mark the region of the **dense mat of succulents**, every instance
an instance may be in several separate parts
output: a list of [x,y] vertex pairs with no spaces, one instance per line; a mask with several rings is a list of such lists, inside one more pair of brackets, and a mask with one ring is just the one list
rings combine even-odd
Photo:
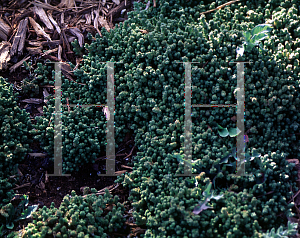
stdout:
[[[85,46],[86,53],[83,57],[83,65],[74,72],[77,83],[62,78],[62,103],[67,104],[66,97],[72,104],[106,104],[106,64],[98,62],[116,61],[114,70],[115,96],[116,107],[115,111],[116,145],[120,142],[127,131],[134,130],[136,137],[135,141],[139,151],[133,162],[133,173],[119,176],[117,180],[131,189],[130,199],[134,208],[133,214],[137,224],[147,228],[144,237],[262,237],[262,232],[283,225],[286,217],[295,215],[291,209],[294,205],[287,202],[296,190],[296,172],[286,158],[300,158],[299,126],[300,116],[300,86],[299,51],[300,47],[299,8],[295,1],[280,1],[276,0],[237,2],[206,15],[200,13],[216,7],[216,3],[206,4],[196,1],[160,0],[157,8],[146,9],[144,4],[136,3],[134,12],[129,13],[129,19],[110,32],[102,31],[103,37],[96,36],[91,44]],[[201,173],[195,178],[175,176],[183,172],[183,164],[178,161],[178,154],[184,154],[184,66],[181,62],[201,62],[192,66],[193,104],[236,104],[234,93],[237,83],[237,65],[228,63],[236,58],[236,49],[243,43],[243,32],[248,31],[257,25],[268,23],[274,27],[269,38],[264,40],[264,52],[259,52],[257,46],[238,59],[253,62],[245,65],[245,129],[248,133],[247,154],[262,154],[246,163],[246,172],[252,176],[236,177],[230,176],[235,170],[232,152],[236,138],[218,136],[218,124],[225,128],[236,127],[236,123],[231,119],[237,114],[233,108],[192,109],[193,127],[193,150],[194,172]],[[63,168],[65,173],[69,173],[94,160],[105,147],[106,118],[100,108],[78,108],[69,111],[63,107]],[[44,116],[38,119],[31,132],[49,154],[53,154],[54,99],[50,99],[44,110]],[[34,229],[53,235],[53,230],[44,219],[28,226],[27,231]],[[74,232],[68,222],[64,225],[66,232]],[[43,213],[55,214],[51,209]],[[90,233],[87,224],[87,230],[78,231]],[[226,1],[217,1],[220,6]],[[96,219],[92,214],[91,219]]]
[[14,176],[17,172],[17,164],[21,163],[29,149],[30,138],[27,138],[32,127],[29,115],[26,111],[19,108],[16,101],[17,99],[17,95],[13,93],[13,86],[6,82],[4,78],[0,76],[0,199],[0,229],[3,224],[5,224],[9,227],[13,226],[12,221],[17,218],[10,216],[5,212],[9,205],[9,201],[14,197],[13,189],[15,181]]
[[124,205],[118,202],[118,196],[112,197],[107,188],[104,195],[96,196],[94,193],[98,192],[94,189],[91,189],[91,194],[86,193],[85,191],[86,197],[76,195],[75,191],[72,191],[71,195],[66,195],[58,209],[52,203],[50,209],[45,206],[37,212],[33,214],[33,223],[28,224],[23,233],[23,238],[30,237],[73,237],[84,238],[89,237],[102,238],[107,237],[106,232],[115,232],[123,228],[125,220],[124,215]]

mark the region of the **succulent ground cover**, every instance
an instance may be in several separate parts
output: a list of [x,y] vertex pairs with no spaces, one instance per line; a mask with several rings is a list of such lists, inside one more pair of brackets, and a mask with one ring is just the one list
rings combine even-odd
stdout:
[[[286,226],[288,218],[296,216],[292,209],[296,204],[288,202],[298,189],[296,185],[297,173],[294,169],[295,164],[289,163],[286,158],[300,158],[299,126],[300,118],[299,24],[300,10],[295,1],[259,1],[243,3],[238,1],[206,14],[199,14],[216,8],[216,2],[158,1],[159,7],[147,9],[144,3],[135,3],[135,11],[129,13],[129,19],[109,32],[102,30],[102,37],[89,35],[90,45],[86,44],[82,64],[74,73],[77,78],[75,83],[62,77],[62,103],[67,104],[67,98],[73,104],[106,104],[107,65],[99,62],[114,61],[115,105],[115,139],[118,146],[128,131],[133,130],[135,135],[135,145],[139,151],[132,161],[133,173],[120,175],[115,181],[129,188],[135,222],[147,230],[140,237],[280,237],[294,234],[295,225],[289,223],[286,232],[281,226]],[[245,170],[250,176],[233,177],[236,169],[235,137],[223,133],[225,128],[236,128],[235,108],[192,108],[192,171],[199,175],[195,177],[175,176],[184,172],[183,154],[184,150],[185,87],[183,62],[199,62],[192,65],[192,104],[236,104],[235,92],[237,87],[237,67],[229,61],[235,61],[243,43],[245,47],[238,60],[253,62],[245,66],[245,130],[247,134],[245,153],[247,160]],[[101,109],[79,107],[69,111],[67,107],[62,109],[63,157],[63,169],[65,173],[71,173],[88,163],[92,163],[105,150],[106,134],[106,118]],[[81,214],[74,210],[73,221],[68,221],[53,208],[43,210],[45,218],[37,219],[25,229],[29,237],[39,237],[34,235],[37,231],[53,236],[53,225],[61,217],[61,225],[65,222],[62,237],[93,234],[96,230],[85,223],[80,230],[72,231],[72,225],[79,223]],[[35,139],[40,141],[43,149],[53,156],[54,134],[54,99],[51,95],[42,117],[38,118],[31,132]],[[256,41],[247,40],[247,34],[259,24],[270,24],[269,37],[261,36],[262,44],[257,47]],[[86,220],[93,224],[97,211],[86,204],[87,213],[93,214]],[[119,203],[120,210],[111,219],[123,222],[122,207]],[[102,237],[106,228],[104,224],[95,236]],[[53,218],[53,224],[48,219],[50,213]],[[80,202],[84,199],[74,195]],[[217,1],[219,6],[226,1]]]

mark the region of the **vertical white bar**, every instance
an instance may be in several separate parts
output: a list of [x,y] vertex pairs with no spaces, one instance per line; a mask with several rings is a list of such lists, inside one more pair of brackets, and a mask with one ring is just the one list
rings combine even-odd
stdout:
[[71,176],[71,174],[62,174],[62,130],[61,109],[61,62],[54,62],[55,66],[55,114],[54,135],[54,174],[48,174],[48,176]]
[[[184,62],[185,68],[185,112],[184,133],[185,137],[184,144],[184,158],[187,162],[192,160],[192,123],[191,114],[192,110],[191,101],[191,63],[189,62]],[[192,176],[192,166],[189,164],[185,163],[184,168],[184,175],[187,176]]]
[[[181,62],[185,64],[185,96],[184,101],[185,99],[185,111],[184,132],[185,137],[184,142],[184,173],[182,174],[177,174],[174,176],[196,176],[199,174],[193,174],[192,172],[192,168],[191,163],[186,163],[186,161],[191,161],[192,159],[192,121],[191,114],[192,110],[191,99],[192,92],[191,81],[191,62]],[[198,62],[192,62],[193,63],[200,63]]]
[[245,98],[244,77],[244,62],[238,62],[237,65],[237,88],[240,90],[237,90],[237,128],[241,131],[237,136],[237,165],[238,163],[236,175],[239,176],[245,176],[245,155],[241,153],[243,152],[245,147],[244,136],[245,132],[244,125],[245,103]]
[[245,169],[245,154],[243,154],[245,149],[245,144],[244,137],[245,132],[244,125],[245,103],[245,97],[244,76],[244,63],[251,63],[249,62],[229,62],[232,63],[237,63],[237,127],[240,131],[236,138],[237,150],[237,163],[236,174],[229,174],[236,177],[243,176],[254,176],[251,174],[246,174]]
[[117,176],[115,173],[115,145],[114,124],[114,117],[115,105],[115,101],[114,94],[115,96],[114,85],[114,62],[107,62],[107,108],[109,117],[107,117],[107,129],[106,136],[107,140],[106,151],[106,174],[98,174],[98,176]]

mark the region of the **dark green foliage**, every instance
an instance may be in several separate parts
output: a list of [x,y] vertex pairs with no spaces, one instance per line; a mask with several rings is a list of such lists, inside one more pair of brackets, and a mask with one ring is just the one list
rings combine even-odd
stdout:
[[1,133],[0,142],[0,177],[5,178],[15,172],[15,167],[17,163],[21,162],[24,156],[29,148],[27,135],[29,130],[31,126],[30,119],[28,115],[25,111],[20,109],[17,105],[15,96],[13,93],[13,87],[6,82],[1,76],[0,79],[0,135]]
[[13,222],[24,219],[30,217],[32,212],[36,211],[38,207],[38,205],[28,206],[29,200],[29,196],[27,195],[23,195],[18,198],[19,202],[16,207],[11,204],[13,203],[10,203],[2,207],[0,211],[0,216],[1,224],[6,224],[6,228],[11,229],[13,229],[14,225],[14,223]]
[[[85,163],[93,162],[99,156],[101,151],[105,149],[105,117],[100,108],[81,108],[72,108],[70,112],[68,112],[68,108],[63,108],[62,119],[62,132],[63,148],[62,152],[63,158],[63,172],[65,173],[79,170],[81,166]],[[37,117],[37,123],[31,133],[35,135],[34,138],[40,141],[43,148],[47,151],[50,156],[53,156],[54,150],[54,123],[55,119],[54,116],[54,100],[53,98],[49,100],[48,107],[44,107],[44,113],[43,117]]]
[[279,238],[283,237],[284,238],[288,238],[288,236],[291,236],[296,235],[297,231],[296,230],[298,225],[295,223],[290,223],[290,221],[289,220],[287,230],[283,230],[283,228],[281,225],[276,232],[274,227],[272,230],[267,232],[268,233],[263,234],[263,237],[266,238]]
[[98,196],[94,194],[87,194],[85,197],[76,195],[75,191],[72,191],[71,195],[66,195],[63,200],[59,208],[55,208],[53,203],[51,204],[50,209],[45,206],[43,208],[32,214],[33,222],[29,223],[22,234],[24,238],[43,237],[92,237],[103,238],[107,237],[107,232],[116,232],[122,229],[125,221],[124,214],[124,205],[120,204],[116,195],[113,199],[107,188],[104,195]]
[[13,205],[9,203],[15,194],[12,189],[14,186],[15,180],[9,178],[10,176],[17,175],[17,165],[22,162],[27,152],[29,152],[29,146],[30,140],[27,136],[29,131],[31,128],[31,124],[29,116],[25,110],[21,110],[18,106],[16,100],[17,95],[13,93],[13,86],[6,82],[4,78],[0,76],[0,208],[1,212],[0,219],[0,227],[12,227],[11,219],[16,217],[12,216],[15,214],[9,214],[5,212],[5,209]]
[[22,80],[21,83],[22,93],[25,94],[29,94],[30,97],[36,97],[39,93],[39,86],[50,85],[54,85],[54,81],[51,77],[51,73],[53,66],[49,61],[45,61],[49,63],[43,64],[40,62],[37,63],[37,68],[33,69],[31,62],[27,63],[28,62],[24,62],[24,65],[29,72],[29,77]]
[[82,58],[83,54],[84,47],[80,47],[78,40],[79,39],[75,39],[72,43],[71,41],[71,45],[75,48],[73,48],[74,53],[78,56],[81,56]]

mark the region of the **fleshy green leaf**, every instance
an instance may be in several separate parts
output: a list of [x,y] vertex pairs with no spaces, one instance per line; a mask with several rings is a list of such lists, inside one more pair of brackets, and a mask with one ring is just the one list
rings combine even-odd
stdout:
[[218,124],[219,129],[218,132],[221,137],[225,137],[229,135],[229,133],[227,129],[228,128],[224,128],[219,125]]
[[211,196],[211,192],[210,192],[212,185],[211,181],[203,193],[203,196],[207,197]]
[[227,137],[229,135],[230,137],[234,137],[238,135],[241,131],[237,128],[231,128],[229,129],[221,127],[223,126],[218,125],[218,132],[221,137]]
[[178,162],[182,163],[186,162],[184,163],[187,163],[187,165],[192,166],[192,167],[196,165],[196,163],[194,162],[188,161],[184,159],[183,160],[183,155],[181,155],[177,153],[172,156],[176,158]]
[[245,38],[245,40],[248,44],[250,42],[251,38],[251,33],[247,31],[248,32],[244,32],[243,34]]
[[253,36],[260,33],[268,33],[273,29],[272,25],[268,24],[260,24],[256,26],[252,29],[251,34]]
[[205,201],[202,203],[200,203],[194,208],[193,213],[197,215],[204,210],[211,208],[209,209],[212,209],[213,208],[205,205],[212,199],[218,200],[223,197],[223,194],[217,195],[216,196],[210,191],[212,186],[212,183],[210,182],[207,187],[203,193],[204,198],[205,196]]
[[269,232],[269,230],[265,233],[262,234],[264,238],[287,238],[296,234],[297,232],[298,223],[290,223],[290,221],[288,221],[288,225],[287,230],[283,230],[283,228],[281,225],[277,230],[277,232],[273,227]]
[[259,33],[261,34],[254,35],[251,39],[251,43],[256,44],[254,45],[258,45],[260,42],[261,41],[266,38],[269,37],[268,34],[264,33]]
[[30,217],[32,213],[36,211],[38,207],[38,205],[32,205],[34,206],[30,206],[22,213],[23,215],[14,220],[16,221],[28,218]]
[[245,50],[247,51],[251,51],[253,47],[254,49],[255,45],[256,44],[249,43],[247,44],[246,45]]
[[231,128],[228,130],[230,137],[234,137],[238,135],[241,131],[237,128]]
[[183,156],[177,153],[172,155],[174,156],[173,157],[177,159],[178,162],[183,162]]
[[256,151],[255,150],[252,154],[253,157],[260,157],[262,155],[260,154]]
[[223,163],[228,163],[228,160],[230,156],[233,156],[231,154],[225,157],[220,160],[220,164]]
[[7,223],[6,225],[7,229],[13,229],[14,225],[12,221],[11,223]]
[[231,149],[231,153],[227,156],[221,159],[220,164],[223,163],[227,163],[229,158],[231,157],[235,157],[234,156],[236,152],[236,147],[234,147]]

